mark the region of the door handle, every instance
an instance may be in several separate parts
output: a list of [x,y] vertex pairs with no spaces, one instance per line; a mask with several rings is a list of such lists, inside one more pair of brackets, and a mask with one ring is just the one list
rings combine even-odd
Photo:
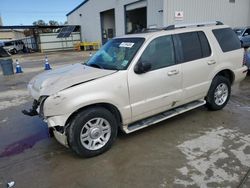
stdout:
[[173,70],[168,72],[168,76],[171,76],[176,75],[180,72],[177,70]]
[[217,63],[216,62],[215,60],[211,60],[207,62],[208,65],[212,65]]

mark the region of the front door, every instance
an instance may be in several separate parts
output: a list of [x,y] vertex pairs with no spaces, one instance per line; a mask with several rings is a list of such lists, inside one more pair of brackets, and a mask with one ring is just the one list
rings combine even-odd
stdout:
[[132,112],[132,121],[136,121],[143,118],[151,116],[166,110],[174,106],[178,103],[182,96],[182,73],[181,66],[175,63],[175,56],[172,37],[171,35],[167,36],[162,36],[155,39],[151,41],[144,51],[139,61],[143,62],[147,62],[151,64],[151,68],[148,72],[141,74],[136,74],[134,70],[130,70],[128,74],[128,80],[130,97],[130,101]]

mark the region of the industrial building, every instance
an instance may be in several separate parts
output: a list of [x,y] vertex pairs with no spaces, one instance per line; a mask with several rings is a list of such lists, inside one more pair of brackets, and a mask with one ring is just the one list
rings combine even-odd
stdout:
[[24,32],[23,30],[6,29],[5,29],[1,29],[0,32],[0,40],[10,40],[21,39],[25,37]]
[[[80,26],[76,25],[72,26],[68,25],[68,26],[63,25],[57,26],[46,26],[23,25],[19,26],[0,26],[0,41],[5,41],[14,40],[18,39],[23,41],[26,47],[27,47],[33,51],[47,52],[51,51],[55,51],[72,50],[76,48],[76,45],[80,43],[81,41]],[[26,37],[24,34],[23,30],[26,30]],[[66,29],[72,29],[69,31]],[[23,32],[17,32],[21,30]]]
[[232,27],[250,25],[250,0],[104,0],[86,0],[70,12],[67,15],[68,24],[73,25],[81,25],[81,39],[84,41],[99,41],[104,43],[109,39],[113,37],[136,32],[144,28],[155,27],[162,27],[173,24],[190,23],[212,21],[220,21]]

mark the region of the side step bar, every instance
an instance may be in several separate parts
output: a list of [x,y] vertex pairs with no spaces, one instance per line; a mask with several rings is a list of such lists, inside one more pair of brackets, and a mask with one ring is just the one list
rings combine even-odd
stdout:
[[197,100],[184,105],[178,107],[161,113],[156,115],[139,121],[129,125],[126,127],[124,127],[124,131],[127,133],[130,133],[141,129],[157,123],[165,120],[180,114],[185,112],[196,108],[204,105],[207,102],[204,100]]

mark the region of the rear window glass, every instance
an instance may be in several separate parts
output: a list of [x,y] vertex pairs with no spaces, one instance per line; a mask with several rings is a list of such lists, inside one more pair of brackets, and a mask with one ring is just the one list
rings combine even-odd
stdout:
[[239,39],[234,31],[230,28],[225,28],[221,29],[217,29],[213,30],[213,32],[223,52],[227,52],[239,49],[241,48],[241,44]]
[[200,42],[199,37],[197,33],[198,32],[191,32],[187,33],[184,33],[175,35],[176,38],[178,42],[181,47],[181,49],[183,50],[179,51],[181,62],[186,62],[191,61],[202,58],[202,51]]

